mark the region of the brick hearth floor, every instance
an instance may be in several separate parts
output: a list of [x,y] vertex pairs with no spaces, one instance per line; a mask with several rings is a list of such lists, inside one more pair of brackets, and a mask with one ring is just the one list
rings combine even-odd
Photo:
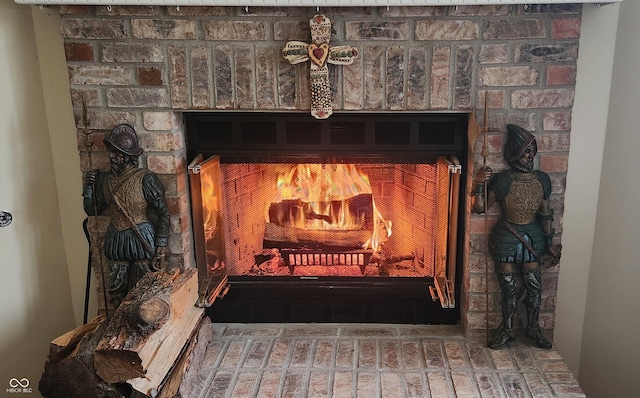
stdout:
[[383,397],[586,397],[556,349],[544,350],[531,347],[520,339],[501,350],[489,350],[482,343],[466,340],[458,328],[449,326],[333,324],[213,324],[214,337],[207,349],[198,381],[192,393],[201,397]]

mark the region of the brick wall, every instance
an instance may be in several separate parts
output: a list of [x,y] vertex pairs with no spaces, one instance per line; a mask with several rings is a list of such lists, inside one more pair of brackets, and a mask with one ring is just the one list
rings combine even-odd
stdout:
[[[96,144],[91,161],[93,167],[108,167],[101,136],[118,122],[129,122],[138,128],[144,150],[142,163],[161,175],[167,189],[172,218],[171,248],[173,265],[193,265],[185,165],[184,134],[180,110],[261,110],[306,111],[310,108],[308,64],[290,65],[279,53],[287,40],[310,40],[308,21],[316,12],[313,8],[261,8],[205,7],[124,7],[64,6],[60,8],[73,102],[79,129],[78,139],[84,170],[90,166],[81,131],[81,97],[87,102]],[[321,8],[321,12],[333,20],[332,44],[349,44],[358,48],[360,56],[352,66],[329,66],[335,110],[400,111],[467,111],[482,105],[487,94],[490,111],[489,125],[502,130],[488,136],[489,163],[496,171],[506,167],[500,154],[506,123],[516,123],[536,133],[539,149],[539,167],[551,174],[553,185],[552,204],[556,215],[555,228],[561,238],[564,195],[581,17],[581,6],[573,4],[556,5],[502,6]],[[469,216],[464,278],[461,321],[469,335],[481,335],[485,326],[484,217]],[[545,272],[542,326],[550,334],[554,327],[557,269]],[[489,274],[491,326],[495,327],[499,319],[499,289],[493,273]],[[469,163],[478,166],[482,159],[476,154]],[[495,222],[496,208],[489,216],[489,224]],[[482,143],[476,143],[477,154]]]

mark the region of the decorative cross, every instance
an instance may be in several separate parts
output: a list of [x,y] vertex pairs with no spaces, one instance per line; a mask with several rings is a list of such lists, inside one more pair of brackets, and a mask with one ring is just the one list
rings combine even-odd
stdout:
[[350,65],[358,55],[357,48],[349,46],[339,46],[329,47],[331,31],[331,22],[325,15],[317,14],[309,22],[312,40],[311,44],[299,41],[289,41],[283,49],[282,54],[291,64],[295,64],[311,60],[310,71],[311,93],[311,114],[318,119],[326,119],[332,114],[331,95],[327,63],[339,65]]

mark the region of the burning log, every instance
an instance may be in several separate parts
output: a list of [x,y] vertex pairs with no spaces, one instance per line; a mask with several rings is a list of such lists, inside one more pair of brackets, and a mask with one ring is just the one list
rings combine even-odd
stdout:
[[[358,226],[358,229],[373,230],[374,214],[374,208],[372,195],[368,193],[366,194],[359,194],[352,197],[339,200],[325,201],[319,200],[313,203],[305,202],[299,199],[288,199],[275,203],[271,203],[268,213],[269,215],[269,222],[279,226],[303,228],[306,224],[313,224],[314,220],[323,221],[328,225],[338,225],[346,220],[353,224],[352,229]],[[322,214],[315,209],[323,209]]]
[[183,349],[188,340],[202,318],[204,310],[195,306],[198,296],[197,271],[191,267],[182,273],[170,275],[164,272],[149,273],[142,278],[117,309],[96,349],[94,363],[97,375],[108,383],[118,383],[127,382],[136,390],[148,396],[160,390],[163,381]]
[[361,249],[366,242],[371,238],[372,230],[309,230],[300,228],[279,226],[268,222],[265,229],[263,247],[268,248],[309,248],[329,250],[340,250],[344,251]]

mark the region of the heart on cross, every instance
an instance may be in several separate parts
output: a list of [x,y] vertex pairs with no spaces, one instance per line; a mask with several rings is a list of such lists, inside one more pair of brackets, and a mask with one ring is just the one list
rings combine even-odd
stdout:
[[328,56],[329,52],[328,53],[329,47],[327,43],[324,43],[319,46],[315,44],[310,44],[308,47],[308,56],[315,64],[319,66],[323,66]]

